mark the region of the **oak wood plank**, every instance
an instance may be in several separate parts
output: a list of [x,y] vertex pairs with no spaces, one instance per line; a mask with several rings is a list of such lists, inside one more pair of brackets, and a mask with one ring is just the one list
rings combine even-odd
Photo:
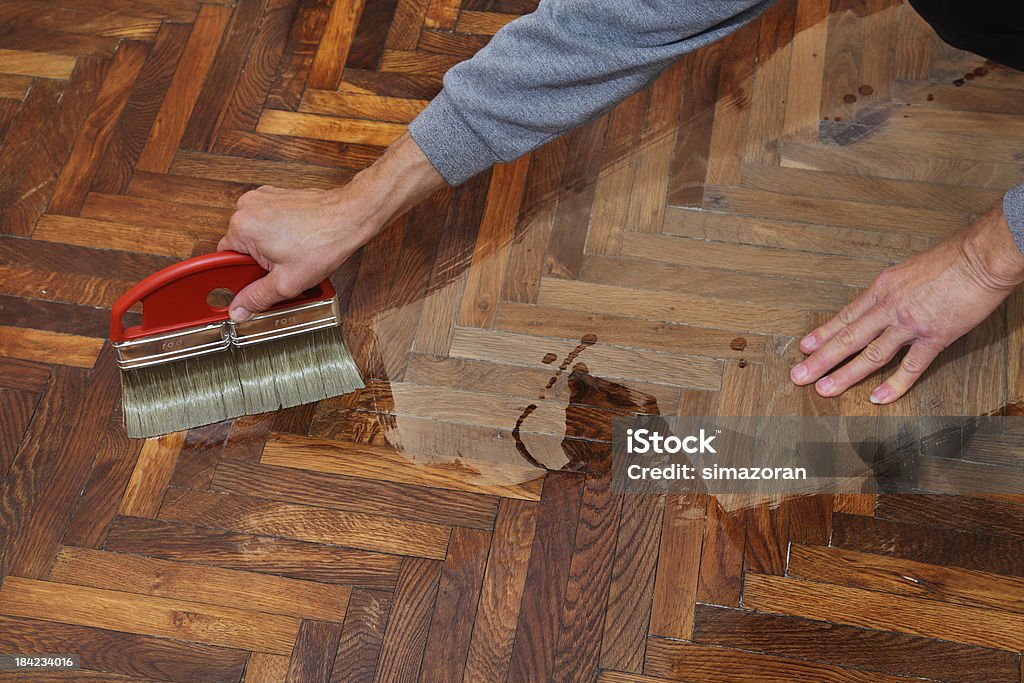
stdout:
[[217,49],[232,13],[231,8],[204,4],[200,10],[173,78],[141,152],[136,166],[139,170],[160,173],[167,172],[189,123],[189,118],[199,98],[203,84],[214,61]]
[[529,156],[524,156],[512,164],[496,166],[493,172],[477,238],[459,313],[458,324],[462,326],[491,327],[494,321],[510,245],[523,196],[529,163]]
[[[6,652],[73,652],[79,656],[82,669],[74,674],[96,674],[96,679],[121,680],[121,676],[163,680],[201,680],[219,683],[231,683],[239,680],[246,665],[246,652],[242,650],[137,634],[115,629],[104,629],[49,620],[0,617],[0,645]],[[25,677],[15,674],[22,681]]]
[[852,550],[891,556],[928,563],[1018,577],[1024,576],[1024,544],[1019,539],[982,533],[969,529],[952,529],[940,527],[928,527],[865,516],[840,513],[833,515],[833,532],[831,545]]
[[440,559],[445,559],[451,529],[446,526],[382,516],[376,516],[233,495],[196,491],[189,489],[169,488],[158,515],[160,519],[199,526],[236,530],[249,533],[302,540],[329,545],[336,545],[380,552]]
[[814,619],[823,619],[859,627],[898,631],[933,638],[1019,652],[1024,630],[1024,614],[950,604],[930,600],[886,594],[877,592],[757,574],[747,574],[745,578],[743,606],[752,609]]
[[[644,350],[640,348],[622,349],[603,344],[599,333],[597,343],[587,349],[581,356],[591,371],[600,376],[705,388],[717,388],[720,382],[720,364],[712,360]],[[549,352],[562,359],[581,342],[545,338],[470,328],[458,327],[454,330],[450,354],[454,357],[462,357],[485,361],[509,363],[520,365],[534,365]]]
[[311,504],[350,512],[380,515],[384,514],[428,523],[486,529],[492,527],[498,500],[489,496],[312,471],[230,460],[220,462],[211,486],[212,490],[297,503]]
[[115,410],[110,417],[105,434],[96,453],[89,477],[76,504],[75,511],[62,540],[62,545],[92,548],[99,548],[110,524],[116,515],[142,448],[144,441],[128,438],[120,411]]
[[893,631],[869,630],[822,622],[698,604],[694,629],[694,641],[711,645],[829,663],[888,674],[939,680],[962,681],[1013,681],[1016,674],[1016,665],[1011,654],[1000,651],[919,637]]
[[303,619],[292,651],[291,662],[287,675],[286,681],[297,683],[314,680],[329,680],[341,633],[341,623]]
[[293,111],[298,108],[331,7],[327,0],[303,0],[300,5],[265,103],[268,108],[289,110]]
[[423,682],[446,680],[458,681],[463,679],[474,626],[492,534],[488,531],[457,528],[452,530],[447,556],[444,560],[438,585],[437,602],[432,616],[419,677]]
[[299,619],[181,600],[139,595],[132,593],[79,586],[10,576],[0,588],[0,614],[57,621],[105,629],[123,629],[127,627],[139,634],[202,642],[225,647],[257,650],[281,654],[290,652],[299,628]]
[[4,49],[0,49],[0,68],[4,73],[9,74],[51,79],[66,79],[70,78],[77,61],[74,56],[64,55],[45,52],[38,52]]
[[650,634],[689,640],[693,629],[694,613],[707,502],[706,496],[674,494],[666,498],[649,630]]
[[945,602],[1024,613],[1024,579],[871,554],[848,550],[799,544],[794,544],[791,550],[789,576],[825,583],[832,583],[902,595],[939,600]]
[[249,572],[73,547],[63,547],[48,578],[55,582],[112,590],[122,590],[127,586],[135,593],[266,613],[341,623],[344,617],[350,594],[349,587],[332,585]]
[[[164,23],[160,28],[145,63],[139,73],[134,87],[125,105],[124,110],[93,179],[92,190],[109,193],[122,193],[129,181],[173,77],[191,32],[191,26],[187,24]],[[193,14],[197,11],[198,3],[193,10]]]
[[225,108],[218,123],[216,138],[225,130],[253,131],[271,88],[277,67],[283,55],[288,37],[299,8],[300,0],[271,0],[265,4],[265,10],[247,52],[248,56],[230,99]]
[[141,517],[155,517],[159,510],[165,489],[170,482],[187,433],[183,431],[146,439],[142,448],[123,497],[118,511],[121,515]]
[[128,252],[153,254],[181,258],[189,257],[194,247],[195,238],[192,234],[172,228],[140,225],[136,223],[115,222],[54,214],[42,215],[32,235],[33,239],[96,248],[116,249]]
[[524,681],[548,680],[552,674],[559,627],[560,606],[565,598],[565,588],[570,566],[568,560],[572,551],[584,484],[583,477],[569,473],[555,472],[545,476],[544,489],[536,519],[536,531],[531,548],[522,603],[518,617],[507,680],[511,682]]
[[105,550],[248,571],[254,571],[299,579],[391,590],[398,572],[399,558],[378,553],[321,545],[299,541],[181,525],[135,517],[120,517],[115,520],[104,544]]
[[509,668],[528,570],[531,546],[535,535],[538,507],[536,503],[503,498],[499,506],[485,571],[464,673],[464,680],[473,681],[500,680],[506,676]]
[[434,560],[408,557],[403,559],[396,586],[390,614],[381,646],[380,657],[374,679],[378,682],[397,680],[409,681],[416,680],[422,665],[431,617],[437,596],[439,576],[442,563]]
[[[18,173],[4,174],[7,181],[0,186],[0,204],[9,202],[0,219],[0,232],[23,236],[29,235],[51,196],[58,177],[76,138],[97,98],[110,62],[92,58],[84,58],[78,61],[71,79],[60,92],[51,84],[36,83],[28,99],[35,103],[34,93],[38,90],[41,97],[56,108],[49,125],[39,130],[37,119],[31,118],[34,110],[27,101],[18,120],[13,125],[18,125],[24,116],[25,127],[20,133],[31,136],[32,151],[29,156],[21,158],[16,153],[11,162],[23,164]],[[4,186],[13,181],[8,187],[14,194],[3,197]],[[57,95],[56,103],[51,99],[56,91]]]
[[363,10],[364,4],[363,0],[345,0],[332,4],[307,80],[308,87],[319,89],[336,90],[339,84],[357,26],[357,19]]
[[149,45],[134,41],[126,41],[121,43],[94,101],[89,114],[83,123],[54,189],[48,208],[51,214],[76,215],[79,210],[108,145],[114,135],[115,127],[124,111],[131,91],[149,53]]
[[[652,637],[649,642],[645,673],[653,676],[675,679],[693,679],[714,683],[734,683],[747,682],[780,683],[797,680],[812,680],[827,683],[897,683],[905,678],[806,660],[744,651]],[[643,678],[638,683],[648,683]]]
[[529,484],[538,474],[533,467],[509,464],[488,463],[477,468],[465,459],[447,459],[413,465],[411,461],[389,448],[342,442],[335,442],[281,434],[270,437],[261,459],[262,463],[322,472],[377,479],[455,490],[527,499],[537,499],[536,487]]
[[393,597],[391,593],[357,588],[352,591],[331,674],[331,682],[336,683],[372,683],[379,659],[381,647],[389,616]]

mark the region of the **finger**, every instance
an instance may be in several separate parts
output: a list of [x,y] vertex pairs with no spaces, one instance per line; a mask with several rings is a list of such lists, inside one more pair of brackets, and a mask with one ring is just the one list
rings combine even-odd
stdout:
[[217,246],[217,251],[234,251],[242,253],[248,253],[244,244],[231,232],[229,232],[220,239]]
[[911,338],[910,334],[896,331],[894,327],[889,327],[880,336],[873,340],[851,361],[834,372],[817,381],[815,388],[820,395],[827,397],[837,396],[889,362],[896,354]]
[[791,378],[797,385],[805,385],[817,380],[841,362],[863,349],[887,327],[889,322],[885,313],[876,308],[850,325],[841,328],[822,347],[791,370]]
[[938,346],[922,341],[917,341],[911,347],[900,363],[896,371],[871,393],[870,402],[877,404],[885,404],[890,403],[898,399],[908,391],[935,359],[941,350]]
[[275,304],[290,297],[283,289],[281,283],[281,269],[270,270],[267,275],[251,283],[236,294],[229,307],[229,316],[236,322],[242,322],[249,319],[252,315],[265,311]]
[[807,354],[812,353],[830,340],[844,327],[850,325],[871,310],[877,301],[876,295],[869,289],[840,310],[836,316],[804,337],[800,342],[800,350]]

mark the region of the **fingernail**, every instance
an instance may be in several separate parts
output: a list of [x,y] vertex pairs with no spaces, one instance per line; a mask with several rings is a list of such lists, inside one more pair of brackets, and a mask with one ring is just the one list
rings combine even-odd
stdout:
[[799,381],[805,380],[808,374],[808,371],[805,365],[799,364],[794,366],[791,373],[794,380]]
[[800,347],[804,349],[811,349],[815,348],[816,344],[816,339],[813,334],[805,336],[800,343]]
[[888,388],[884,386],[880,386],[872,392],[869,398],[870,402],[874,404],[881,404],[889,398],[890,392]]
[[831,390],[835,384],[834,380],[830,377],[825,377],[818,381],[817,386],[818,389],[823,392],[827,392]]
[[248,310],[243,307],[236,307],[229,310],[229,315],[232,320],[236,322],[243,322],[249,319],[252,314]]

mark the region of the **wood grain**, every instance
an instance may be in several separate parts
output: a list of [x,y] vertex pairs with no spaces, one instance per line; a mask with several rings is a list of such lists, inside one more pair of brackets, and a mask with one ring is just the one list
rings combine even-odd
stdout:
[[[905,0],[781,0],[728,37],[690,52],[593,120],[521,157],[433,194],[388,225],[334,272],[343,332],[367,386],[348,395],[145,440],[127,438],[118,404],[118,368],[108,344],[110,307],[131,286],[163,267],[216,249],[242,194],[260,186],[335,191],[375,163],[442,89],[446,71],[482,50],[502,28],[543,6],[530,0],[0,0],[0,651],[80,653],[81,671],[41,673],[32,680],[143,681],[596,681],[611,683],[919,680],[1020,683],[1024,498],[1017,495],[905,496],[865,493],[769,496],[623,493],[612,473],[611,421],[634,416],[765,416],[769,439],[777,416],[978,415],[1024,396],[1019,349],[1024,311],[1019,293],[947,350],[905,398],[882,411],[866,400],[881,371],[835,400],[790,383],[789,368],[802,359],[796,340],[827,321],[890,265],[919,253],[995,205],[1021,179],[1022,74],[946,45]],[[1012,449],[995,456],[1001,466],[1017,467]]]

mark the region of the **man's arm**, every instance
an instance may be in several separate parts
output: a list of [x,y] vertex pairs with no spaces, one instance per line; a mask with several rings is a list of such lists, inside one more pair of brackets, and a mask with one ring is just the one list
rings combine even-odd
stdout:
[[459,184],[497,162],[509,162],[597,116],[636,91],[682,55],[716,41],[734,31],[766,9],[775,0],[544,0],[535,12],[507,25],[474,57],[451,68],[444,77],[444,89],[412,123],[409,130],[421,149],[450,184]]
[[332,190],[288,190],[266,187],[244,194],[218,247],[251,254],[270,274],[239,292],[229,307],[233,318],[240,321],[321,281],[394,218],[445,183],[458,184],[499,161],[512,160],[595,117],[648,83],[657,73],[681,55],[721,38],[754,17],[775,0],[543,0],[538,10],[505,26],[477,56],[452,68],[445,76],[445,87],[403,135],[375,164],[359,173],[349,185]]

